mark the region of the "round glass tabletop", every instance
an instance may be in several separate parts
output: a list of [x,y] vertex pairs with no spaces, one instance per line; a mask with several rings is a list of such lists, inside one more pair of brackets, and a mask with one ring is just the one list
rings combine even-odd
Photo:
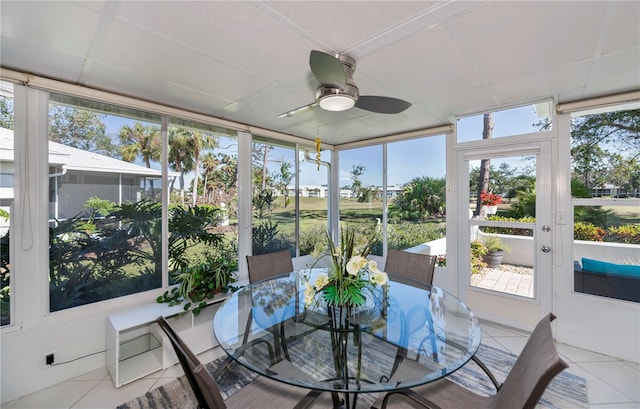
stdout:
[[303,270],[244,287],[232,294],[215,314],[213,325],[214,333],[221,347],[236,361],[259,374],[278,381],[311,389],[336,392],[381,392],[421,385],[446,376],[464,365],[477,351],[481,338],[481,331],[475,316],[466,305],[450,294],[437,287],[407,280],[390,280],[385,291],[380,289],[379,296],[365,307],[357,310],[342,311],[316,305],[312,307],[304,306],[303,297],[306,280],[313,280],[317,270]]

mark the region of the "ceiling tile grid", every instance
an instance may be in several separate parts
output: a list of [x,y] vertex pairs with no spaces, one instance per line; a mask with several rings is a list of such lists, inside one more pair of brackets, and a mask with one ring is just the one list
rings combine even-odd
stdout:
[[[329,143],[344,143],[451,123],[454,117],[552,98],[560,102],[640,89],[640,1],[468,1],[319,1],[297,2],[265,1],[78,1],[32,2],[5,0],[0,2],[0,62],[3,67],[109,91],[267,129],[313,139],[319,134]],[[355,107],[345,112],[328,112],[316,107],[287,118],[278,118],[279,114],[315,102],[314,92],[318,85],[309,68],[309,53],[313,49],[326,52],[345,52],[357,60],[354,80],[362,95],[382,95],[406,100],[414,105],[400,114],[375,114]]]

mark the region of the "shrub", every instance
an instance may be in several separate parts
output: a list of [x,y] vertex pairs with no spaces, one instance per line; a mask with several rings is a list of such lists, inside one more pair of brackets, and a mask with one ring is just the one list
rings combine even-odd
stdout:
[[640,244],[640,224],[633,224],[617,227],[611,227],[607,230],[605,238],[606,241],[623,243],[634,244]]
[[269,253],[287,249],[291,250],[293,241],[289,239],[286,235],[280,232],[278,224],[269,220],[267,221],[263,221],[255,225],[252,230],[252,235],[253,255],[257,255]]
[[[533,232],[532,229],[524,228],[511,228],[488,226],[483,226],[481,229],[483,233],[488,233],[503,234],[521,236],[532,236]],[[522,222],[520,223],[535,223],[535,217],[530,217],[532,216],[518,218],[501,216],[493,215],[488,218],[488,220],[495,221]]]
[[401,193],[395,199],[389,210],[389,218],[396,220],[408,220],[423,221],[435,216],[441,216],[445,214],[446,207],[445,198],[446,188],[445,178],[419,177],[415,178],[405,185]]
[[388,224],[388,244],[389,248],[402,249],[413,247],[420,244],[445,237],[446,231],[446,222],[414,223],[404,222],[396,224]]
[[326,240],[326,226],[319,224],[317,224],[303,230],[301,229],[299,240],[300,254],[303,255],[311,254],[318,243],[323,244]]
[[576,240],[595,241],[600,242],[604,241],[605,234],[606,234],[605,230],[601,228],[589,223],[579,222],[574,222],[574,239]]
[[470,256],[471,260],[471,273],[474,274],[481,273],[479,272],[487,266],[482,257],[487,253],[487,249],[483,243],[479,241],[475,240],[471,242]]

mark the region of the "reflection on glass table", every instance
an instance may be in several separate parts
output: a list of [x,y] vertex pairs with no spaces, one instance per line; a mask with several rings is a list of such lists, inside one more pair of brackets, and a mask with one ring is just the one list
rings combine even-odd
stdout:
[[[278,381],[317,391],[333,392],[335,406],[348,406],[352,398],[354,407],[357,393],[380,392],[414,387],[442,378],[464,365],[476,353],[482,334],[476,318],[466,305],[450,294],[437,287],[410,281],[392,281],[362,308],[349,310],[324,305],[304,306],[303,297],[306,280],[313,280],[319,270],[304,270],[247,286],[234,293],[216,313],[213,324],[215,337],[227,354],[244,366],[259,374]],[[344,393],[344,400],[338,404],[337,393]]]

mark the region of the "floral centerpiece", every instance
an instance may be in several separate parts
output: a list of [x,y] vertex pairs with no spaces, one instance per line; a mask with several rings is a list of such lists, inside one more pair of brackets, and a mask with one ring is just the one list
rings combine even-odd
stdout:
[[[356,307],[363,306],[366,302],[368,297],[375,297],[374,288],[387,284],[388,276],[385,272],[379,270],[375,261],[366,259],[377,240],[377,230],[373,229],[359,251],[356,241],[356,233],[353,227],[346,226],[342,229],[340,245],[336,246],[328,232],[327,236],[328,254],[331,258],[331,263],[327,273],[322,273],[317,276],[314,283],[306,282],[304,297],[305,305],[309,307],[318,302],[325,302],[327,306],[346,307]],[[317,247],[314,253],[318,254]]]
[[502,197],[499,195],[482,191],[480,196],[481,200],[481,204],[484,206],[496,206],[501,203],[502,203]]
[[[386,301],[384,295],[387,289],[388,275],[378,269],[376,261],[367,259],[367,257],[378,240],[377,228],[372,229],[364,241],[357,240],[355,228],[346,225],[342,228],[339,246],[335,245],[329,233],[326,237],[327,248],[326,253],[331,259],[327,273],[318,273],[313,283],[308,279],[305,283],[304,300],[305,308],[324,316],[331,334],[330,338],[332,343],[336,381],[341,381],[344,386],[349,385],[350,379],[360,380],[360,352],[355,357],[347,352],[351,348],[361,348],[360,331],[376,326],[385,319]],[[349,374],[348,360],[356,358],[355,373]],[[318,260],[322,259],[318,255],[321,250],[316,247],[314,256]],[[353,335],[353,347],[349,346],[349,334]]]

